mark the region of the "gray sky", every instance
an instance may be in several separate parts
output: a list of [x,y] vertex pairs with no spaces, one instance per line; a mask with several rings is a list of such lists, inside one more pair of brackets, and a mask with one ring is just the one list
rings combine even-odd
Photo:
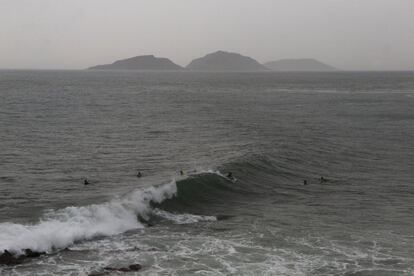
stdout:
[[115,60],[145,54],[167,57],[181,65],[186,65],[193,59],[219,49],[236,52],[253,57],[261,62],[285,58],[314,58],[343,69],[356,70],[414,70],[414,0],[144,0],[0,0],[0,68],[80,69],[98,64],[110,63]]

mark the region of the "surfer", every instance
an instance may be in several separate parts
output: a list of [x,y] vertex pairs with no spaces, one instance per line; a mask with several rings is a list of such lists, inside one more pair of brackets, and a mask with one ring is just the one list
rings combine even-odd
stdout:
[[304,179],[303,184],[303,185],[307,185],[308,184],[306,179],[305,181]]
[[233,179],[233,177],[232,172],[228,172],[227,177],[228,178]]
[[84,185],[89,185],[90,184],[88,180],[86,179],[84,179]]
[[320,178],[320,182],[322,183],[327,181],[327,179],[325,179],[322,175]]
[[181,169],[180,171],[180,175],[183,176],[184,174],[184,173]]
[[142,173],[139,171],[138,170],[137,176],[138,178],[142,177]]

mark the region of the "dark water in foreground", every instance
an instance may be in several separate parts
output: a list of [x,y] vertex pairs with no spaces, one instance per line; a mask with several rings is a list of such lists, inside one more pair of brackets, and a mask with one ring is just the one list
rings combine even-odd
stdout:
[[[0,71],[0,251],[7,249],[14,252],[27,248],[50,253],[14,267],[0,267],[0,275],[86,275],[105,266],[123,266],[138,262],[144,266],[141,275],[414,275],[414,73],[286,73],[232,74],[59,71]],[[231,171],[238,180],[235,184],[216,173]],[[197,172],[182,177],[178,170]],[[89,178],[91,185],[82,185],[83,178]],[[138,169],[144,174],[142,178],[135,177]],[[319,177],[323,176],[329,180],[320,184]],[[310,184],[302,186],[304,178]]]

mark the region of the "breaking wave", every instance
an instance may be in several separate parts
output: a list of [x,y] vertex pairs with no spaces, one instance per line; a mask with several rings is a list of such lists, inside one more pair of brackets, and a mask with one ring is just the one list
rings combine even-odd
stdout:
[[[198,204],[205,204],[210,198],[217,198],[220,194],[224,194],[231,189],[230,181],[218,172],[206,171],[201,173],[190,175],[177,181],[174,180],[167,184],[140,189],[122,197],[118,197],[106,203],[83,206],[72,206],[56,210],[50,210],[44,213],[37,223],[32,224],[0,223],[0,252],[7,250],[18,255],[23,253],[26,248],[38,252],[51,252],[65,248],[79,241],[92,239],[98,237],[116,235],[130,230],[144,228],[152,218],[167,220],[175,224],[185,224],[203,221],[215,221],[217,217],[206,215],[200,215],[192,214]],[[191,206],[186,211],[181,208],[170,208],[176,206]]]
[[[160,220],[166,220],[176,224],[185,224],[203,221],[213,221],[217,218],[211,214],[211,206],[217,203],[222,204],[231,204],[231,200],[239,196],[250,195],[255,193],[251,186],[234,178],[229,179],[218,171],[207,170],[191,174],[163,185],[153,186],[136,190],[124,196],[115,198],[109,202],[84,206],[72,206],[56,210],[50,210],[44,213],[37,223],[30,224],[6,223],[0,223],[0,252],[7,250],[16,254],[22,254],[26,248],[38,252],[51,252],[65,248],[79,241],[88,240],[98,237],[116,235],[130,230],[143,228]],[[231,164],[232,171],[246,179],[255,174],[251,169],[256,170],[256,167],[250,168],[248,163],[242,164]],[[236,167],[241,167],[247,174],[237,171]]]
[[0,252],[8,250],[16,254],[22,254],[24,249],[29,249],[39,252],[49,252],[56,250],[65,248],[78,241],[90,239],[101,236],[108,236],[122,233],[129,230],[142,228],[145,226],[136,217],[147,219],[151,213],[151,203],[159,203],[166,199],[173,197],[176,194],[177,188],[175,181],[157,187],[153,186],[141,190],[137,190],[123,197],[114,199],[106,203],[79,207],[68,207],[58,210],[51,210],[45,213],[37,224],[0,223]]

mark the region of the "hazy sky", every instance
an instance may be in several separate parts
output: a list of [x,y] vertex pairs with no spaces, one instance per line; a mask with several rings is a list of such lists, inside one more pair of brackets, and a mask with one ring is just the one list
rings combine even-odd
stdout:
[[414,70],[414,0],[144,0],[0,0],[0,68],[36,68],[79,69],[137,55],[150,54],[169,58],[181,65],[186,65],[193,59],[219,49],[236,52],[253,57],[261,62],[285,58],[315,58],[343,69],[379,70],[384,69]]

